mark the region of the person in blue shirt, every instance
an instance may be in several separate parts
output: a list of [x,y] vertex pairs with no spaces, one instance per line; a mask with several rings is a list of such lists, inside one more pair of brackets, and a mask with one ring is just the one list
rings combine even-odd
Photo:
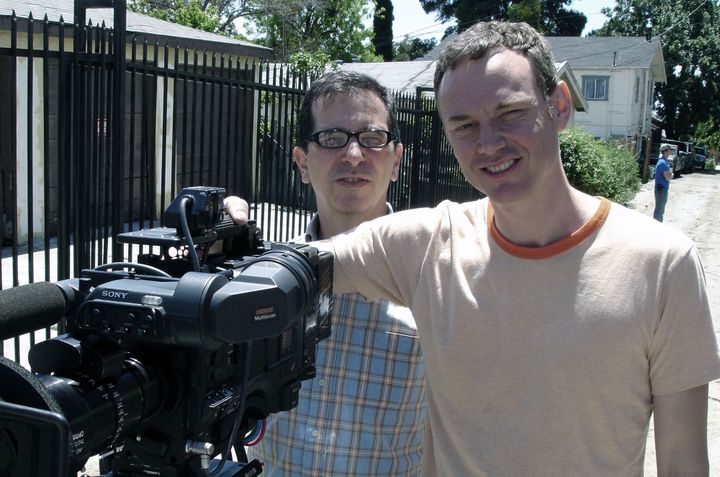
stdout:
[[669,157],[671,152],[670,146],[664,143],[660,149],[660,156],[657,162],[654,175],[655,181],[655,207],[653,215],[654,219],[663,222],[664,212],[668,197],[669,187],[673,174],[671,169]]

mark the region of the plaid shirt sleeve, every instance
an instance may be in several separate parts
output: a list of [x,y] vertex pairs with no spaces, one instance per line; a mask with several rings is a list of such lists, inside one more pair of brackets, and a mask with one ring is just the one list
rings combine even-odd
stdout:
[[269,477],[330,476],[414,476],[420,474],[425,418],[425,395],[424,370],[414,321],[409,310],[386,301],[368,302],[359,294],[336,296],[332,336],[318,345],[317,374],[314,379],[302,382],[298,407],[290,411],[269,416],[266,436],[258,446],[247,449],[249,459],[256,458],[264,462],[263,474]]

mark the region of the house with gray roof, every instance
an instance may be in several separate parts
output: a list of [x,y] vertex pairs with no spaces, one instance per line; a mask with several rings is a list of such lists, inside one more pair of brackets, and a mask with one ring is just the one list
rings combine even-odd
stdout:
[[[660,38],[647,39],[643,37],[547,37],[556,64],[567,64],[577,80],[579,89],[587,107],[583,110],[577,108],[571,123],[591,133],[598,138],[633,138],[637,143],[639,149],[643,138],[650,137],[653,129],[653,101],[655,84],[667,82]],[[456,38],[455,34],[448,36],[422,60],[436,59],[444,45]]]
[[[133,34],[141,45],[145,41],[152,45],[157,41],[161,45],[167,43],[174,47],[199,49],[251,58],[269,58],[273,50],[263,46],[169,22],[153,17],[127,10],[126,27],[129,39]],[[48,21],[55,27],[62,19],[68,29],[69,37],[72,37],[71,29],[74,22],[74,0],[0,0],[0,42],[7,38],[13,12],[22,23],[31,16],[39,24],[47,16]],[[110,29],[114,27],[113,8],[94,8],[87,11],[87,19],[94,24],[103,24]],[[36,24],[36,32],[41,31]]]
[[655,84],[667,82],[660,38],[647,39],[643,37],[547,37],[555,60],[567,62],[572,68],[581,86],[584,98],[589,104],[588,111],[574,114],[573,124],[586,130],[599,138],[645,138],[652,134],[652,115]]

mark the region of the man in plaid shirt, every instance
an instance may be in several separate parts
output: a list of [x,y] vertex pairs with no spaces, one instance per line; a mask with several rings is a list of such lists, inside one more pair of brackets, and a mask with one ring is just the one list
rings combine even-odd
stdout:
[[[414,320],[409,310],[384,300],[366,301],[360,294],[335,296],[332,336],[318,345],[316,378],[302,383],[298,408],[268,417],[266,436],[258,445],[247,449],[248,456],[264,462],[263,474],[270,476],[419,476],[426,414],[424,372]],[[318,210],[301,241],[325,239],[349,230],[364,222],[393,212],[386,200],[389,183],[396,180],[403,150],[392,96],[375,80],[365,75],[346,72],[332,72],[315,81],[302,102],[299,118],[298,144],[292,153],[303,181],[314,188]]]

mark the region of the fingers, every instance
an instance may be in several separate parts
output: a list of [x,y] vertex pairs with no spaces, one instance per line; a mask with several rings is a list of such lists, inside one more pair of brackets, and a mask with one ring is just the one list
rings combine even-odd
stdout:
[[241,198],[236,196],[229,196],[224,199],[224,204],[226,212],[228,213],[235,223],[240,225],[247,223],[249,215],[249,207],[247,202]]

